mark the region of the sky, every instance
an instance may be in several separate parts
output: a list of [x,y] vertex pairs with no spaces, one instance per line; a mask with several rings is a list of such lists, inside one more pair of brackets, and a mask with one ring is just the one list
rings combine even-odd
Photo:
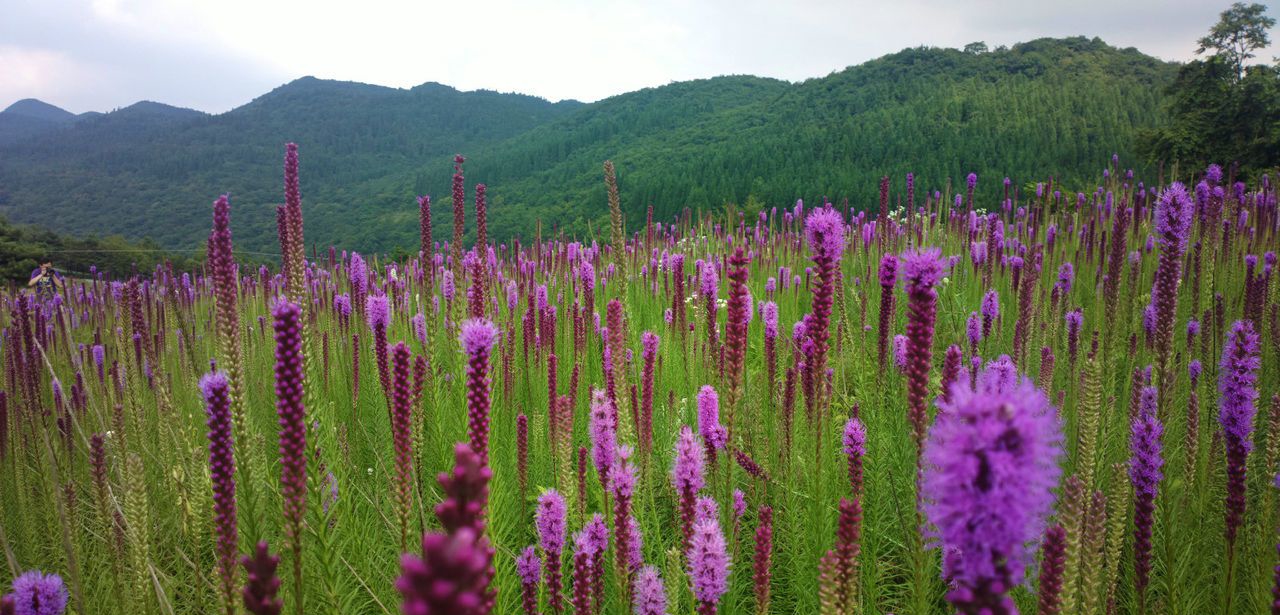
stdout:
[[[0,0],[0,109],[21,98],[37,98],[75,112],[112,110],[145,99],[216,113],[225,112],[300,76],[312,76],[407,88],[432,80],[465,90],[486,89],[589,102],[645,87],[726,74],[750,74],[797,81],[820,76],[911,46],[959,47],[978,40],[992,47],[1047,36],[1095,35],[1117,47],[1134,47],[1162,59],[1184,61],[1195,58],[1196,39],[1205,34],[1229,1],[1185,0],[878,0],[656,0],[628,2],[605,0],[418,0]],[[1276,43],[1257,55],[1266,61],[1280,54]]]

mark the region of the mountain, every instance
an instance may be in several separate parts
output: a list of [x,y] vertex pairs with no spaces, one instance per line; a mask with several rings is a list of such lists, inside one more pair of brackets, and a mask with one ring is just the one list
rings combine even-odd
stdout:
[[45,133],[74,122],[78,119],[76,115],[50,104],[34,99],[24,99],[16,102],[0,112],[0,146],[15,142]]
[[126,119],[123,109],[15,143],[0,144],[0,211],[18,222],[36,222],[69,232],[117,232],[177,247],[198,247],[208,230],[209,203],[221,192],[231,192],[237,246],[246,250],[275,251],[274,204],[280,202],[283,142],[299,142],[307,242],[373,251],[416,246],[416,194],[431,194],[437,239],[447,238],[453,153],[464,152],[469,196],[478,181],[489,184],[491,237],[531,236],[536,220],[582,236],[608,218],[600,163],[614,159],[630,229],[643,221],[649,203],[661,221],[688,207],[717,208],[725,204],[788,205],[796,199],[848,198],[852,205],[874,206],[879,178],[915,172],[919,189],[944,189],[948,181],[976,171],[983,195],[995,195],[1005,174],[1022,186],[1053,174],[1070,189],[1080,188],[1114,152],[1129,160],[1136,131],[1161,124],[1163,89],[1173,78],[1177,66],[1091,38],[1041,39],[981,54],[934,48],[909,49],[800,84],[748,76],[726,76],[645,89],[586,104],[483,91],[463,92],[433,82],[405,90],[303,77],[236,109],[220,115],[155,113]]

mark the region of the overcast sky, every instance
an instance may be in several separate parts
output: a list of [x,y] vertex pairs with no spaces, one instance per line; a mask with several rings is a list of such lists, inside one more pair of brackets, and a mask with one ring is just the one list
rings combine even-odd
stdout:
[[[35,97],[75,112],[114,109],[145,99],[213,112],[230,110],[285,82],[306,75],[406,88],[431,80],[466,90],[482,88],[588,101],[668,82],[728,74],[752,74],[796,81],[821,76],[906,47],[925,45],[954,48],[980,39],[993,47],[1044,36],[1087,35],[1173,61],[1193,58],[1197,40],[1229,4],[1228,0],[979,0],[965,3],[952,0],[705,0],[452,0],[448,1],[328,0],[0,0],[0,109],[21,98]],[[1275,44],[1258,55],[1268,61],[1280,52]]]

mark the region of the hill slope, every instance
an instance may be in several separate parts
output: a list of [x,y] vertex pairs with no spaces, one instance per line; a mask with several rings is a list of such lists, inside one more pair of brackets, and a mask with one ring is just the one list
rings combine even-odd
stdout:
[[452,153],[465,152],[468,190],[479,181],[490,185],[490,236],[530,235],[536,219],[580,235],[607,215],[600,166],[607,157],[616,160],[624,204],[633,229],[651,202],[661,220],[687,206],[704,208],[751,201],[775,205],[825,196],[871,206],[879,176],[916,172],[921,189],[943,186],[947,178],[978,172],[981,188],[995,192],[1000,171],[1023,183],[1055,171],[1068,181],[1088,176],[1114,152],[1126,157],[1138,129],[1159,124],[1161,92],[1176,68],[1132,50],[1117,50],[1094,38],[1043,39],[980,55],[944,49],[911,49],[797,84],[753,77],[720,77],[640,90],[586,105],[489,92],[461,92],[433,83],[406,90],[303,78],[222,115],[190,117],[155,114],[142,127],[119,111],[0,148],[0,211],[17,221],[38,222],[63,230],[148,235],[169,246],[197,246],[207,233],[208,203],[220,192],[232,193],[237,245],[247,249],[274,249],[274,204],[281,200],[280,161],[285,140],[300,142],[308,242],[380,251],[417,245],[415,194],[434,194],[437,238],[445,238]]

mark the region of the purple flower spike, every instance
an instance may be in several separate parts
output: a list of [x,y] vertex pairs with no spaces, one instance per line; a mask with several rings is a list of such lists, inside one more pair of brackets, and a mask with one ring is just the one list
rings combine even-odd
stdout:
[[1024,569],[1034,556],[1030,546],[1040,535],[1054,502],[1053,492],[1061,472],[1058,463],[1062,455],[1062,431],[1057,415],[1043,393],[1024,378],[1007,390],[974,391],[961,381],[953,385],[950,402],[942,402],[924,451],[921,485],[923,509],[944,551],[944,574],[956,584],[948,598],[961,612],[979,612],[983,606],[997,613],[1008,600],[1007,591],[1022,580]]
[[704,518],[695,524],[687,555],[688,574],[694,594],[699,602],[699,614],[714,613],[721,597],[727,592],[730,561],[726,548],[726,541],[719,525],[715,518]]
[[402,597],[401,611],[405,615],[433,615],[437,613],[448,613],[452,615],[482,615],[489,612],[493,597],[490,585],[493,577],[492,566],[493,549],[488,544],[486,539],[470,528],[463,528],[453,534],[427,533],[422,539],[422,555],[403,554],[401,562],[401,575],[396,581],[396,587]]
[[461,325],[460,341],[468,360],[466,369],[467,383],[467,397],[469,421],[469,436],[471,447],[481,457],[482,465],[488,465],[488,447],[490,392],[489,361],[491,351],[498,337],[498,330],[494,324],[486,319],[478,318],[466,321]]
[[1251,435],[1256,410],[1255,402],[1259,394],[1256,381],[1261,362],[1259,351],[1259,337],[1249,319],[1233,322],[1224,347],[1220,368],[1219,391],[1221,395],[1221,407],[1219,415],[1227,457],[1226,536],[1229,545],[1233,546],[1236,534],[1243,520],[1246,504],[1246,474],[1248,454],[1252,447]]
[[1141,602],[1145,602],[1145,590],[1148,583],[1151,564],[1151,540],[1156,496],[1162,476],[1163,459],[1161,452],[1163,427],[1156,414],[1156,390],[1152,387],[1144,387],[1141,392],[1139,411],[1132,424],[1130,442],[1132,454],[1129,471],[1134,490],[1134,547],[1135,585]]
[[709,456],[713,455],[715,450],[723,449],[728,444],[728,436],[726,428],[719,422],[719,399],[716,391],[711,385],[704,385],[699,392],[697,397],[699,432],[708,448]]
[[209,459],[213,498],[215,532],[217,536],[217,567],[222,585],[223,604],[228,613],[234,613],[236,600],[237,528],[234,447],[232,432],[231,401],[227,378],[223,372],[212,372],[201,378],[199,386],[205,400],[209,443]]
[[[304,399],[304,379],[301,342],[301,309],[294,303],[283,301],[276,305],[273,313],[276,347],[276,364],[275,368],[277,409],[280,430],[279,437],[279,448],[281,467],[281,494],[284,502],[285,532],[288,542],[295,554],[300,553],[302,520],[305,510],[306,488],[306,433]],[[295,560],[295,569],[301,564]]]
[[61,577],[55,574],[46,575],[39,571],[33,570],[20,575],[13,580],[13,591],[11,595],[15,608],[14,615],[62,615],[67,605],[68,594]]
[[652,566],[644,566],[636,576],[635,583],[635,590],[633,598],[633,607],[635,615],[667,615],[667,610],[665,588],[662,580],[656,568]]

